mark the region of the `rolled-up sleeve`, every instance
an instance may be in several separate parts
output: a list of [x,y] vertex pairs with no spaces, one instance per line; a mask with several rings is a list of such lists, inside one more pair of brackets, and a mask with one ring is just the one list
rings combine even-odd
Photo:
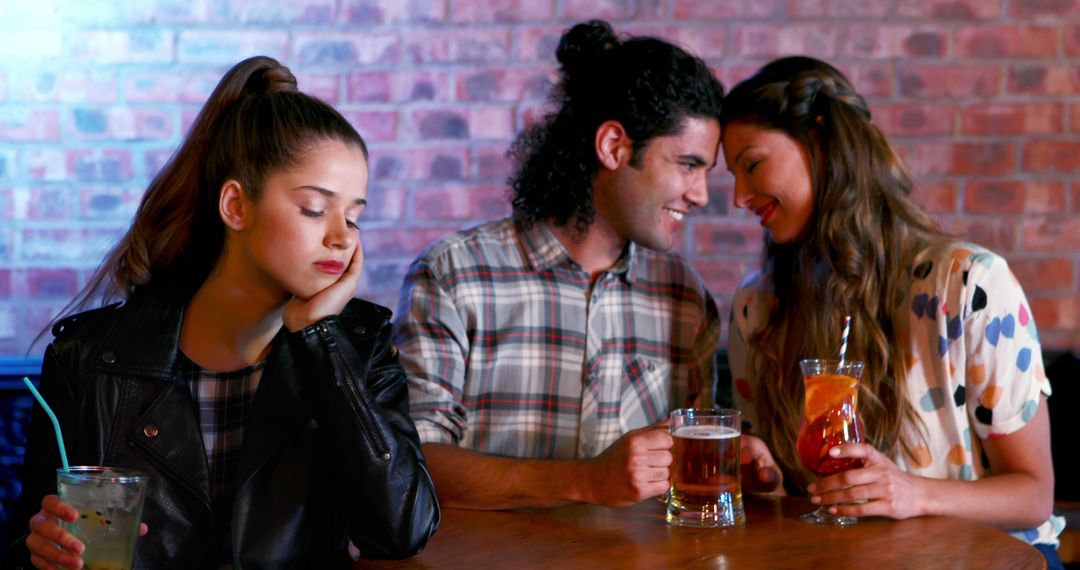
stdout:
[[466,429],[467,413],[461,403],[469,344],[466,325],[453,299],[426,261],[422,258],[413,263],[406,275],[395,322],[395,343],[401,352],[401,361],[406,371],[411,416],[416,425],[422,443],[441,443],[455,445],[462,439]]

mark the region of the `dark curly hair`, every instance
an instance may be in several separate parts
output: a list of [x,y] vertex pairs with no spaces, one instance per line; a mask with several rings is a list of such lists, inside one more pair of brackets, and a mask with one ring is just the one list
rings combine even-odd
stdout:
[[592,181],[598,170],[598,161],[594,151],[594,137],[599,126],[607,120],[619,121],[633,142],[632,166],[638,166],[641,152],[652,138],[681,133],[686,117],[707,117],[719,120],[724,88],[701,59],[670,43],[653,37],[637,37],[620,40],[606,21],[592,20],[574,26],[562,36],[555,54],[560,65],[560,80],[553,91],[551,101],[558,109],[519,135],[508,154],[515,164],[515,172],[510,178],[514,219],[527,224],[550,218],[558,227],[572,223],[581,234],[586,232],[594,218]]

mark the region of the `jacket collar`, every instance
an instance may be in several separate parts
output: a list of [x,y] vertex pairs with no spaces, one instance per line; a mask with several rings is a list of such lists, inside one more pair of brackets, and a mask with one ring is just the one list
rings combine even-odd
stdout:
[[91,370],[132,373],[167,380],[172,377],[177,357],[183,313],[186,302],[180,295],[166,287],[138,287],[119,312],[117,317],[90,358],[89,366]]

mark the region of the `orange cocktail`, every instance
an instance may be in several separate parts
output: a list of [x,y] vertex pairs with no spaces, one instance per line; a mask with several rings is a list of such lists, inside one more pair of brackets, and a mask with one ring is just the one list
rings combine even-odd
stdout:
[[[796,445],[800,460],[806,468],[819,477],[830,475],[863,466],[861,460],[850,458],[834,458],[829,455],[829,450],[844,443],[862,442],[861,427],[856,412],[858,400],[858,385],[863,369],[862,362],[826,360],[803,360],[799,363],[803,373],[805,395],[804,414]],[[822,507],[802,517],[804,521],[819,524],[847,525],[856,523],[856,518],[832,515]]]

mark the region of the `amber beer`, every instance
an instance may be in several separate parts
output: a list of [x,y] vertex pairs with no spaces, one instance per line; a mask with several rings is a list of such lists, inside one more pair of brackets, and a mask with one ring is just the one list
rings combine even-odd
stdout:
[[740,479],[740,436],[739,413],[734,410],[676,410],[672,415],[673,459],[667,517],[668,524],[684,526],[721,527],[743,524],[745,517],[743,509]]

